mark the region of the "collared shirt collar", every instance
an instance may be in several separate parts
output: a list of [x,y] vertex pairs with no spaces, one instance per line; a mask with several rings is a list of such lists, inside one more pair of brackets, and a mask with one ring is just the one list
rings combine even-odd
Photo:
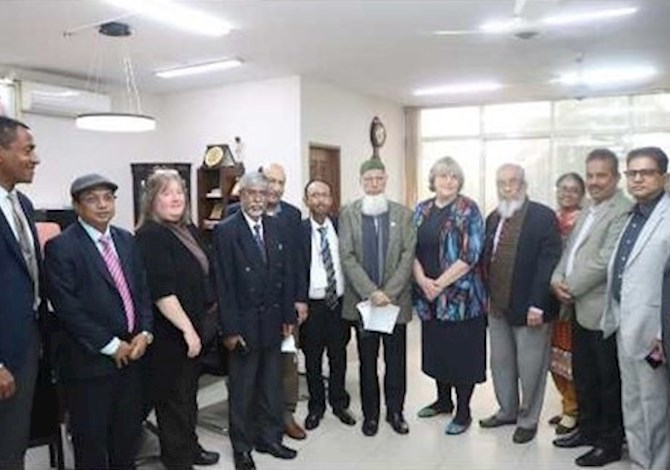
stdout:
[[263,220],[262,216],[258,218],[259,219],[255,221],[250,217],[248,215],[242,208],[241,210],[242,214],[252,233],[253,234],[255,234],[254,227],[255,226],[259,224],[261,228],[261,232],[263,232]]
[[109,224],[106,228],[104,234],[97,229],[85,221],[79,216],[78,221],[84,229],[90,238],[97,244],[102,236],[110,236],[110,231]]
[[637,203],[633,208],[633,212],[642,216],[646,219],[650,216],[654,209],[665,193],[665,191],[661,191],[655,198],[650,201],[642,203]]
[[281,201],[279,201],[276,207],[271,211],[266,210],[267,215],[274,216],[278,216],[282,209],[281,208]]
[[331,228],[332,226],[332,222],[329,217],[326,217],[323,224],[319,224],[310,214],[310,222],[312,227],[315,231],[323,227]]

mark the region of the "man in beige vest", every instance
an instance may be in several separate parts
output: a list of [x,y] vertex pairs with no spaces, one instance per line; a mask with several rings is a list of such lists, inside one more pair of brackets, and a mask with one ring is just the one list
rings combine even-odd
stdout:
[[552,289],[562,304],[561,314],[574,315],[573,328],[573,374],[579,408],[578,429],[575,433],[555,440],[553,444],[564,449],[588,445],[594,448],[575,460],[578,466],[601,466],[620,459],[623,434],[621,403],[621,386],[615,337],[604,339],[600,324],[605,302],[607,266],[632,204],[617,187],[619,181],[618,160],[614,153],[606,149],[597,149],[589,153],[586,159],[586,187],[593,204],[583,210],[572,233],[568,239],[563,255],[552,277]]

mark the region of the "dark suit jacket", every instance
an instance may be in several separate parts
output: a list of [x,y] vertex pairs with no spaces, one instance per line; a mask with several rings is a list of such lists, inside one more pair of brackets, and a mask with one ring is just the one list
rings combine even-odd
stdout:
[[294,277],[286,235],[280,228],[276,218],[263,216],[263,232],[267,255],[267,264],[264,263],[251,231],[242,212],[239,211],[228,217],[215,228],[213,239],[214,259],[221,324],[224,337],[241,334],[249,347],[278,347],[282,340],[282,324],[296,324],[296,314],[293,307]]
[[[294,282],[294,302],[307,302],[309,285],[309,281],[304,276],[305,269],[304,265],[305,259],[300,255],[301,223],[301,213],[298,208],[284,201],[280,201],[280,210],[276,217],[279,223],[281,229],[287,232],[287,238],[290,248],[289,252],[294,255],[290,258],[294,264],[294,271],[296,275]],[[227,207],[225,213],[226,217],[240,211],[240,203],[234,203]]]
[[[562,243],[557,220],[553,209],[530,200],[519,238],[511,288],[509,308],[504,314],[510,324],[516,326],[527,325],[527,314],[529,307],[534,306],[543,310],[545,323],[554,320],[558,313],[559,305],[550,290],[550,279],[561,255]],[[501,218],[495,210],[486,219],[486,239],[484,263],[487,272],[490,263],[496,229]]]
[[[18,242],[11,228],[2,211],[0,211],[0,285],[3,293],[0,297],[0,361],[13,373],[17,372],[23,365],[28,346],[28,335],[31,322],[35,321],[33,284]],[[34,210],[32,204],[25,195],[18,193],[19,200],[29,224],[35,243],[35,249],[38,259],[38,266],[42,267],[41,253],[34,224]],[[40,286],[45,286],[43,281]]]
[[45,268],[50,297],[57,315],[66,333],[59,356],[61,360],[60,369],[64,380],[103,376],[115,373],[117,369],[112,358],[99,352],[116,336],[126,341],[141,331],[152,331],[152,313],[145,272],[139,248],[130,232],[111,226],[110,230],[135,307],[135,331],[129,334],[122,299],[99,251],[80,223],[74,223],[58,236],[47,243],[45,249]]
[[[312,243],[312,233],[311,218],[301,220],[301,235],[300,237],[302,249],[302,256],[303,256],[301,264],[304,271],[304,276],[307,292],[309,292],[311,267]],[[330,217],[336,233],[338,229],[338,219]]]

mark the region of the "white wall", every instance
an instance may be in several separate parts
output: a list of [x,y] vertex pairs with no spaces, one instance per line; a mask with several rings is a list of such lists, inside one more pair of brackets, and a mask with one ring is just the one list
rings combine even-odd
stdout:
[[243,83],[163,96],[160,119],[162,145],[166,158],[176,161],[191,161],[196,169],[200,164],[207,144],[226,143],[233,144],[235,136],[240,136],[245,146],[245,166],[248,172],[270,162],[278,162],[287,170],[286,200],[299,204],[302,188],[303,173],[300,157],[300,78],[295,76],[276,79]]
[[404,198],[404,111],[401,105],[378,98],[359,94],[342,89],[329,84],[307,79],[301,81],[302,137],[303,173],[308,177],[309,143],[341,147],[341,186],[342,204],[361,196],[358,174],[360,164],[372,155],[372,148],[369,137],[369,126],[374,116],[378,116],[385,126],[387,133],[387,139],[380,152],[381,157],[386,166],[389,179],[386,192],[390,198],[402,202]]

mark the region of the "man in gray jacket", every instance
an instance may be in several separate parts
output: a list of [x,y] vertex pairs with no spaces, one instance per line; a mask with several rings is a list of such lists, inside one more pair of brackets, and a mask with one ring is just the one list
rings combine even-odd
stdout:
[[608,263],[625,223],[632,204],[617,188],[620,178],[616,154],[606,149],[595,149],[586,157],[586,185],[592,203],[583,210],[567,242],[561,259],[552,277],[552,289],[562,304],[561,312],[573,316],[572,371],[576,390],[579,411],[577,432],[553,441],[557,447],[569,448],[587,445],[594,447],[575,461],[578,466],[601,466],[620,459],[623,434],[621,403],[621,386],[615,337],[604,339],[600,324],[605,302],[605,293]]
[[[343,304],[343,318],[358,323],[357,340],[360,363],[360,389],[364,419],[362,430],[367,437],[377,434],[380,409],[380,395],[377,368],[380,341],[384,346],[385,376],[384,388],[387,411],[386,419],[398,434],[408,434],[409,428],[403,416],[403,409],[406,390],[406,324],[411,318],[411,280],[412,266],[415,255],[416,236],[411,210],[397,203],[388,200],[384,194],[387,180],[385,168],[380,159],[373,157],[362,164],[360,169],[361,181],[365,195],[344,208],[340,217],[339,247],[341,262],[345,277],[345,290]],[[391,335],[364,330],[356,304],[363,300],[369,300],[375,306],[397,305],[401,309]]]

